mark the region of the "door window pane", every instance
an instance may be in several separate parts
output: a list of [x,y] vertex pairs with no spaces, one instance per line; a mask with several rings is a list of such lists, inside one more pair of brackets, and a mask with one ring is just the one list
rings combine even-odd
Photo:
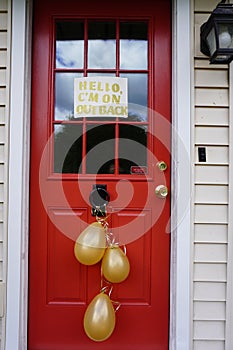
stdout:
[[119,125],[119,174],[131,174],[131,166],[147,167],[147,127],[143,125],[142,126],[125,124],[126,125]]
[[121,74],[121,77],[126,77],[128,80],[128,118],[120,118],[127,123],[128,120],[135,121],[140,121],[145,122],[148,118],[148,113],[147,109],[148,103],[148,78],[147,74],[134,73],[132,74]]
[[55,78],[55,104],[54,119],[57,120],[72,120],[74,117],[74,78],[78,77],[82,77],[82,73],[56,73]]
[[82,160],[82,124],[75,125],[69,124],[64,124],[62,125],[55,125],[54,132],[54,173],[80,173],[82,170],[81,166]]
[[103,69],[115,68],[116,64],[116,26],[114,22],[100,22],[95,21],[89,22],[88,31],[88,68],[105,68]]
[[114,173],[115,143],[115,124],[107,124],[105,125],[87,125],[87,135],[86,140],[87,138],[86,150],[87,154],[86,159],[86,168],[88,174],[107,174]]
[[[147,132],[148,112],[148,23],[140,21],[115,21],[111,19],[107,21],[88,19],[84,21],[65,20],[56,22],[56,65],[54,69],[54,173],[87,174],[131,174],[131,166],[147,167]],[[90,118],[74,118],[74,78],[86,76],[118,76],[128,78],[128,118],[112,118],[98,116]],[[115,140],[116,136],[120,139]]]
[[124,22],[120,24],[120,69],[137,69],[143,70],[147,69],[148,65],[148,50],[147,27],[147,23],[143,22]]
[[84,58],[84,26],[83,22],[77,21],[73,22],[57,22],[56,25],[56,68],[83,68]]

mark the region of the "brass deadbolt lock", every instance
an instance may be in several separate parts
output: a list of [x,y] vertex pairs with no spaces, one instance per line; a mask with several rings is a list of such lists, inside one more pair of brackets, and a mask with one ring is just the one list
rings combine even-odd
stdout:
[[162,199],[166,198],[168,194],[168,190],[167,186],[163,185],[160,185],[156,187],[155,191],[156,195],[158,198],[162,198]]
[[157,164],[158,167],[160,171],[165,171],[167,169],[167,165],[166,162],[162,161],[159,161]]

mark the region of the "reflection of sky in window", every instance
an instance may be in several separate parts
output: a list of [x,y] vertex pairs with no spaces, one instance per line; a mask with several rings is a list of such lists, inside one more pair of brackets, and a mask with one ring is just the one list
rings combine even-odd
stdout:
[[82,68],[83,66],[83,56],[84,42],[81,40],[74,40],[72,41],[56,41],[56,67],[59,68]]
[[121,74],[121,77],[125,77],[128,78],[128,94],[129,112],[129,117],[134,115],[138,117],[138,119],[142,120],[146,120],[147,118],[147,109],[143,109],[144,113],[139,115],[137,109],[134,108],[134,104],[143,106],[147,107],[148,103],[148,83],[147,74],[139,74],[133,73],[135,74]]
[[[73,116],[73,104],[74,78],[84,76],[80,73],[56,73],[55,86],[55,120],[63,120]],[[139,105],[147,107],[148,99],[148,80],[147,74],[127,73],[120,76],[128,78],[128,83],[129,105],[129,117],[135,117],[139,120],[146,120],[148,115],[145,108],[143,114],[138,112],[133,108],[133,104]],[[115,68],[116,52],[116,44],[115,40],[88,40],[88,46],[89,68]],[[121,40],[121,69],[147,69],[147,41],[139,40],[130,40]],[[57,68],[83,68],[83,40],[70,41],[57,41],[57,47],[56,64]],[[98,76],[115,75],[107,73],[89,73],[88,76],[94,75]]]
[[[82,74],[74,73],[56,73],[55,94],[55,120],[63,120],[73,116],[74,92],[74,77],[82,77]],[[143,113],[138,113],[137,109],[134,108],[134,104],[143,106],[147,107],[148,97],[148,83],[147,74],[121,74],[121,77],[125,77],[128,78],[128,96],[129,108],[129,117],[137,116],[139,120],[147,120],[147,109],[143,109]],[[99,76],[102,74],[98,74]]]
[[106,69],[111,68],[115,68],[116,62],[116,44],[115,40],[88,40],[88,67],[91,68],[104,68]]
[[82,75],[83,74],[73,73],[58,73],[56,74],[55,85],[55,120],[63,120],[73,116],[74,96],[74,78],[77,77],[81,77]]
[[147,41],[137,40],[120,40],[120,63],[121,69],[147,69]]
[[65,128],[65,127],[66,126],[62,125],[57,124],[57,126],[56,124],[54,128],[55,138],[59,133],[63,133]]

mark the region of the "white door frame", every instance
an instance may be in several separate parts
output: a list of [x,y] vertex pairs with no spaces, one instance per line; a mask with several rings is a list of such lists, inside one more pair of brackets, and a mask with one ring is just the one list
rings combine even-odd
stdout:
[[192,318],[192,312],[191,308],[192,304],[191,283],[192,275],[191,271],[192,255],[191,245],[192,235],[192,197],[193,183],[192,165],[193,161],[192,156],[192,119],[193,119],[192,77],[193,67],[191,61],[192,45],[192,24],[191,19],[193,0],[173,0],[173,33],[172,38],[173,42],[172,59],[173,64],[172,75],[172,122],[173,126],[172,153],[173,164],[172,175],[172,208],[173,216],[171,221],[173,229],[171,236],[170,301],[170,350],[186,350],[191,349],[192,337],[191,330]]
[[[11,72],[10,89],[9,153],[9,179],[8,208],[8,251],[7,274],[6,341],[5,350],[27,350],[27,316],[28,264],[29,178],[30,130],[30,74],[31,52],[30,48],[31,30],[31,1],[23,0],[12,0]],[[190,1],[184,0],[173,0],[173,7],[173,126],[174,130],[173,147],[172,196],[173,200],[172,204],[175,215],[172,219],[173,230],[171,240],[172,247],[171,264],[171,293],[170,350],[186,350],[190,348],[190,325],[191,321],[190,304],[190,266],[191,258],[190,239],[191,219],[189,206],[191,189],[191,169],[188,163],[191,153],[190,148],[191,118],[191,75],[192,69],[190,56],[191,48]],[[184,159],[184,148],[188,156]]]

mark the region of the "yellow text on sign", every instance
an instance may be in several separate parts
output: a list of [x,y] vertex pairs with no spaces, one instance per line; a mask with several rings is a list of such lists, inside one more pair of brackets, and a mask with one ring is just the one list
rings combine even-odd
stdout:
[[75,78],[74,93],[74,111],[75,117],[94,116],[115,116],[128,117],[128,107],[127,84],[127,78],[107,77],[98,77],[92,78],[86,77],[84,78]]

